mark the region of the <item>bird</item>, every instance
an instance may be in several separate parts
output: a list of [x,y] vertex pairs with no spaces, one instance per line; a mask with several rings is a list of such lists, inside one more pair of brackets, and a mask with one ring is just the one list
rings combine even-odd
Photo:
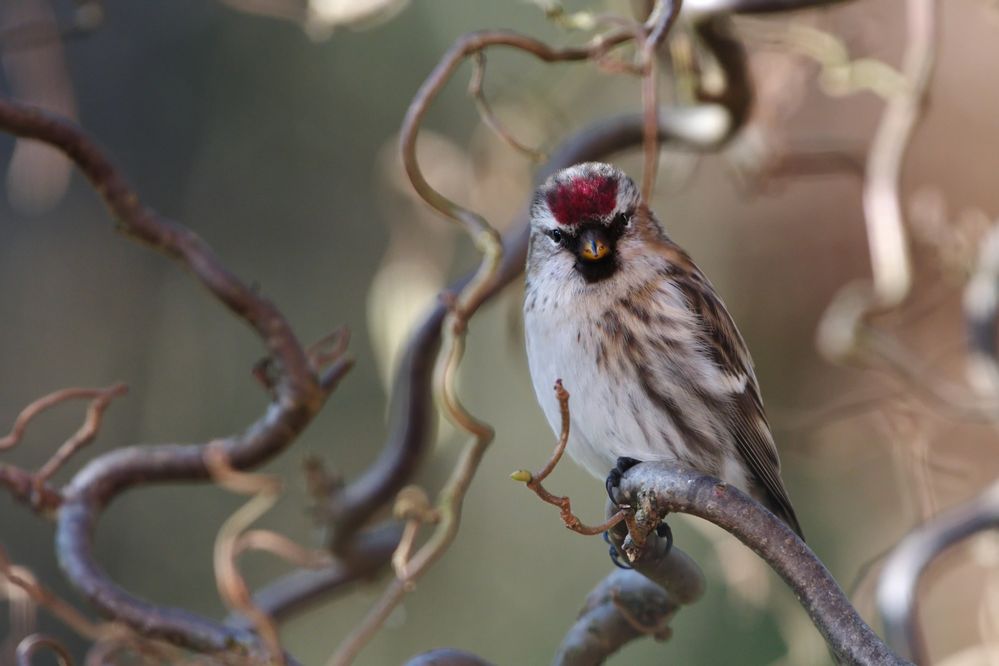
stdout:
[[525,283],[524,321],[527,358],[536,397],[554,433],[561,431],[561,411],[552,387],[558,378],[572,395],[567,454],[596,477],[605,479],[612,502],[623,471],[641,461],[664,461],[717,478],[748,493],[805,538],[781,476],[779,456],[764,409],[753,363],[745,342],[717,292],[686,251],[673,241],[650,209],[632,179],[613,165],[592,162],[575,165],[555,173],[537,189],[530,205],[530,234]]

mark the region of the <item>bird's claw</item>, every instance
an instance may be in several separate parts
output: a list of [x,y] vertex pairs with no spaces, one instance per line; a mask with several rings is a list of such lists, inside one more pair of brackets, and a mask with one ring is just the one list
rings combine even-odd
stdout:
[[672,531],[668,524],[664,521],[658,524],[656,528],[656,533],[658,537],[663,538],[667,541],[667,544],[663,556],[664,556],[670,552],[674,543]]
[[603,534],[604,541],[609,544],[609,555],[613,565],[618,568],[626,570],[631,570],[633,567],[622,562],[620,558],[620,553],[617,548],[610,539],[609,531],[605,531]]
[[623,474],[633,467],[641,463],[641,461],[628,457],[618,457],[615,467],[610,470],[605,482],[605,487],[609,498],[613,504],[622,508],[627,508],[626,504],[622,503],[616,495],[616,491],[618,490]]

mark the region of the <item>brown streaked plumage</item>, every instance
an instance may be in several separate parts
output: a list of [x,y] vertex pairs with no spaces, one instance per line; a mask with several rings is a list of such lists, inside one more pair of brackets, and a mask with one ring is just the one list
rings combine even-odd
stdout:
[[549,387],[560,377],[574,397],[568,453],[598,477],[605,476],[620,456],[643,460],[668,460],[718,477],[751,493],[801,534],[800,526],[780,476],[778,452],[771,436],[749,352],[731,317],[711,285],[686,252],[670,240],[628,177],[610,165],[589,163],[559,172],[540,188],[532,206],[532,237],[528,259],[525,322],[528,357],[537,396],[554,430],[559,428],[559,410]]

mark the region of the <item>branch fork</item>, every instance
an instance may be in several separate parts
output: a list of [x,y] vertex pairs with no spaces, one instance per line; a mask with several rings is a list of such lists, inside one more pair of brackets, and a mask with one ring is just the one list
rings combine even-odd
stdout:
[[[564,387],[561,379],[558,379],[553,387],[560,407],[561,421],[561,432],[552,456],[541,470],[533,474],[527,470],[518,470],[510,475],[513,480],[522,482],[543,501],[559,508],[561,518],[566,528],[577,533],[588,536],[602,534],[624,521],[628,527],[629,540],[639,548],[644,547],[649,533],[655,529],[656,522],[649,529],[638,521],[631,505],[625,504],[619,505],[617,511],[602,523],[592,526],[586,524],[572,511],[570,497],[554,495],[544,487],[543,483],[551,474],[562,458],[567,444],[570,431],[569,393]],[[633,561],[627,550],[626,554]]]

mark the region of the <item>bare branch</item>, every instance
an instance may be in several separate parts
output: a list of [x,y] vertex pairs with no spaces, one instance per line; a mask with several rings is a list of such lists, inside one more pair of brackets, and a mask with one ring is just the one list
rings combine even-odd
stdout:
[[785,523],[743,492],[714,478],[661,463],[641,463],[624,473],[620,486],[623,497],[637,508],[637,521],[643,524],[656,525],[667,513],[684,512],[706,519],[731,533],[766,561],[789,585],[832,651],[842,663],[881,666],[910,663],[892,652],[862,619],[826,568],[805,544]]
[[213,479],[226,490],[254,496],[229,517],[220,528],[215,543],[213,559],[217,587],[221,597],[228,607],[250,619],[256,631],[266,644],[271,660],[282,666],[286,663],[276,623],[267,613],[254,605],[248,586],[238,567],[237,559],[246,549],[261,546],[275,553],[298,561],[299,566],[307,566],[301,549],[288,540],[268,532],[261,540],[262,531],[247,531],[248,527],[275,504],[280,495],[282,485],[280,479],[271,476],[238,472],[231,467],[222,450],[208,445],[205,450],[206,461]]
[[46,649],[54,653],[60,666],[72,666],[73,661],[65,647],[52,637],[36,633],[25,638],[17,645],[16,656],[18,666],[31,666],[33,655],[41,649]]
[[641,186],[642,197],[646,201],[650,202],[657,177],[659,157],[658,119],[659,109],[657,51],[679,16],[683,0],[659,0],[648,19],[648,35],[642,37],[640,45],[642,72],[643,70],[642,95],[644,120],[643,127],[644,164]]
[[[116,219],[122,232],[155,248],[189,269],[224,306],[254,329],[273,358],[279,374],[268,411],[244,432],[217,442],[235,468],[245,468],[264,462],[288,446],[320,409],[328,395],[315,374],[306,353],[278,308],[227,270],[207,245],[195,233],[147,208],[100,147],[72,122],[12,100],[0,100],[0,128],[17,136],[39,140],[64,152],[90,181]],[[59,561],[68,579],[101,611],[138,629],[147,637],[161,638],[205,653],[240,648],[253,652],[260,648],[256,637],[178,609],[160,608],[134,597],[116,585],[93,558],[93,538],[100,512],[117,494],[136,484],[180,480],[207,480],[209,473],[203,457],[203,446],[165,445],[118,449],[93,460],[77,474],[67,488],[58,521],[57,538]]]
[[629,642],[650,634],[662,641],[670,637],[668,624],[679,608],[679,604],[661,587],[635,571],[617,570],[602,580],[587,597],[578,619],[563,640],[553,662],[557,666],[599,666],[612,654]]
[[403,666],[493,666],[491,663],[469,652],[450,648],[443,648],[430,651],[416,656],[406,662]]
[[[326,602],[338,594],[351,589],[352,585],[374,576],[388,563],[399,542],[400,530],[398,525],[390,523],[356,535],[349,560],[336,560],[326,568],[315,570],[298,570],[279,579],[254,593],[251,603],[279,623],[316,604]],[[252,627],[252,622],[244,616],[234,613],[226,619],[226,624],[236,628],[247,629]]]
[[999,396],[999,323],[999,224],[994,224],[981,243],[976,267],[965,288],[963,302],[966,334],[969,348],[969,371],[971,382],[978,390],[994,398]]
[[[495,293],[497,278],[503,278],[503,248],[494,230],[477,214],[449,200],[433,188],[423,176],[416,157],[416,139],[421,122],[431,103],[463,59],[490,46],[499,45],[514,47],[534,55],[545,62],[598,58],[610,47],[628,39],[627,33],[616,33],[595,40],[585,48],[554,49],[535,40],[507,32],[483,32],[463,36],[448,52],[423,84],[410,106],[403,124],[401,146],[403,163],[414,189],[426,202],[443,214],[464,226],[484,256],[479,268],[449,301],[443,319],[444,337],[434,376],[435,392],[447,417],[476,438],[466,449],[438,497],[439,524],[429,539],[408,562],[397,562],[397,569],[406,572],[406,578],[394,582],[358,628],[347,638],[330,660],[330,664],[349,664],[374,634],[414,582],[441,556],[456,534],[464,494],[492,436],[492,429],[468,413],[454,394],[454,377],[464,349],[464,334],[469,317]],[[718,145],[724,137],[713,136],[713,144]],[[408,552],[410,539],[401,544]],[[723,131],[728,131],[732,124],[726,124]]]
[[559,378],[555,384],[554,389],[560,409],[561,431],[553,454],[543,469],[533,474],[526,470],[519,470],[510,475],[514,480],[524,482],[540,499],[559,508],[561,517],[565,527],[577,533],[590,536],[601,534],[621,523],[630,520],[630,514],[626,507],[609,513],[609,517],[605,522],[595,526],[586,525],[572,512],[570,499],[565,496],[555,496],[543,486],[543,482],[555,469],[562,457],[569,438],[571,423],[569,404],[570,395]]
[[9,433],[0,439],[0,451],[17,446],[32,421],[46,411],[71,400],[90,399],[84,423],[72,437],[62,444],[37,473],[31,473],[13,466],[0,463],[0,486],[6,487],[17,500],[29,505],[34,510],[47,513],[57,508],[62,501],[61,493],[47,483],[49,479],[74,453],[94,439],[100,429],[103,413],[114,398],[128,391],[125,385],[119,383],[106,388],[68,388],[55,391],[32,402],[19,413]]
[[528,146],[518,140],[502,123],[495,114],[484,93],[483,89],[486,66],[486,58],[484,53],[480,51],[474,55],[474,68],[473,75],[470,81],[468,91],[474,100],[482,122],[501,138],[505,142],[513,148],[535,162],[544,162],[548,157],[542,152]]
[[[434,355],[439,347],[446,306],[438,301],[427,313],[409,338],[396,375],[390,417],[390,433],[377,461],[359,478],[331,496],[327,509],[331,517],[331,547],[336,554],[348,551],[354,535],[409,482],[429,447],[434,416],[431,409],[430,388]],[[558,170],[576,163],[597,160],[642,145],[643,119],[641,115],[627,114],[597,122],[571,135],[552,154],[550,161],[537,175],[539,182]],[[660,140],[693,150],[708,151],[716,149],[730,137],[732,127],[725,119],[726,109],[713,103],[685,109],[663,111],[660,115]],[[520,275],[524,268],[528,236],[528,224],[526,210],[503,240],[502,261],[483,298],[490,299]],[[470,274],[448,287],[448,294],[460,290],[472,279]]]
[[841,4],[846,0],[686,0],[687,10],[694,15],[704,13],[766,14],[802,10],[836,4]]
[[56,391],[36,400],[23,409],[17,416],[10,432],[0,439],[0,450],[8,449],[18,444],[30,423],[42,413],[65,402],[82,399],[97,401],[107,394],[118,395],[123,394],[127,387],[121,384],[103,389],[77,388],[67,388]]
[[[648,535],[646,545],[639,550],[631,553],[635,558],[629,561],[632,568],[665,590],[676,605],[690,605],[702,597],[705,589],[704,575],[700,567],[692,558],[679,548],[671,544],[671,540],[659,537],[653,533]],[[609,531],[610,542],[623,554],[629,531],[624,524],[619,524]],[[608,501],[607,508],[608,516],[617,511],[617,507]]]
[[896,545],[884,563],[877,587],[877,604],[885,629],[886,638],[898,653],[919,664],[930,664],[918,621],[918,583],[926,569],[933,561],[953,546],[982,531],[999,527],[999,482],[995,482],[983,492],[968,502],[945,511],[911,532]]
[[901,302],[908,293],[911,282],[911,272],[899,193],[902,163],[913,132],[922,115],[923,107],[935,60],[936,16],[937,9],[935,0],[909,0],[907,4],[908,40],[902,70],[907,82],[907,90],[891,97],[871,146],[867,163],[863,202],[868,231],[875,292],[881,306],[891,307]]
[[819,327],[818,337],[820,349],[831,359],[846,359],[857,351],[861,332],[871,314],[898,306],[908,295],[912,280],[908,246],[901,209],[899,190],[903,161],[914,131],[923,114],[924,103],[934,67],[937,29],[937,3],[933,0],[907,0],[907,44],[902,67],[905,85],[889,98],[867,157],[863,195],[864,211],[871,257],[873,282],[869,284],[858,282],[846,285],[827,308]]
[[119,383],[105,389],[98,390],[88,408],[84,422],[74,435],[67,440],[39,470],[36,474],[35,484],[44,484],[53,475],[80,449],[94,440],[101,426],[103,414],[114,398],[123,395],[127,392],[127,385]]
[[35,578],[29,571],[24,568],[11,563],[5,550],[0,545],[0,575],[10,583],[21,589],[39,606],[44,608],[64,624],[81,636],[94,640],[115,636],[127,635],[128,631],[123,627],[94,622],[39,582]]
[[62,503],[62,496],[58,489],[48,484],[37,484],[34,474],[12,465],[0,463],[0,487],[6,488],[13,498],[37,511],[48,513],[57,508]]

